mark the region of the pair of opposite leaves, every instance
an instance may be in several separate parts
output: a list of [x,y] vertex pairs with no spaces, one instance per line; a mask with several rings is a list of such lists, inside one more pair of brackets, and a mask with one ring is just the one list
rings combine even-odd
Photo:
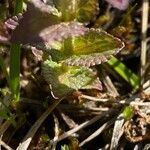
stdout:
[[[9,40],[13,43],[28,44],[37,48],[47,50],[51,55],[52,60],[50,59],[44,62],[43,67],[43,74],[45,78],[51,86],[55,96],[60,97],[73,90],[77,90],[83,88],[92,88],[101,89],[101,85],[100,82],[92,71],[87,67],[102,63],[106,61],[110,56],[119,52],[124,46],[124,45],[120,40],[105,32],[100,29],[92,29],[86,28],[83,24],[76,21],[65,22],[61,23],[62,20],[67,17],[63,14],[63,10],[59,4],[61,4],[62,0],[56,0],[57,5],[58,9],[46,4],[39,0],[31,0],[27,6],[27,10],[18,22],[18,25],[15,21],[15,19],[11,19],[5,23],[10,27],[15,26],[11,36]],[[92,6],[90,0],[82,1],[78,0],[81,10],[75,11],[74,14],[77,20],[86,21],[81,18],[87,18],[86,22],[89,21],[96,12],[91,9],[95,10],[98,2],[97,0],[94,0]],[[91,12],[85,13],[83,15],[83,10],[85,10],[90,7]]]

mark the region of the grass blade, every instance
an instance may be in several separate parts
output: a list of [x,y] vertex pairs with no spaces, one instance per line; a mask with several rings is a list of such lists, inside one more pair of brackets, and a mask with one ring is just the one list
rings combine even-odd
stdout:
[[128,68],[120,61],[116,58],[115,57],[111,57],[113,58],[109,60],[108,63],[122,78],[126,81],[136,90],[138,87],[139,89],[140,83],[140,77],[138,76],[134,73]]
[[16,44],[12,44],[11,46],[10,59],[10,82],[11,88],[10,86],[13,95],[13,99],[16,100],[20,99],[19,98],[20,92],[19,93],[20,85],[20,76],[19,78],[20,70],[20,45]]
[[[10,57],[10,82],[11,88],[10,86],[13,95],[13,99],[17,101],[18,99],[19,101],[20,91],[20,79],[19,74],[20,76],[20,45],[16,44],[12,44],[11,46]],[[23,8],[23,0],[16,0],[15,2],[15,6],[14,15],[18,15],[17,14],[22,12]]]

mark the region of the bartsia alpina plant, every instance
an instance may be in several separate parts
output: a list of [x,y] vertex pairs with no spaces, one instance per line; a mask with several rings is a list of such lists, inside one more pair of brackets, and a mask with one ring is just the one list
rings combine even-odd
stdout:
[[107,61],[111,56],[116,54],[124,47],[124,43],[119,39],[109,34],[101,29],[89,28],[84,25],[89,23],[97,13],[99,6],[99,0],[77,1],[66,1],[64,6],[64,1],[60,0],[54,0],[54,6],[47,5],[40,0],[30,0],[27,4],[27,9],[22,15],[14,17],[5,22],[6,27],[12,30],[11,34],[8,38],[8,42],[18,44],[27,45],[33,47],[37,49],[43,50],[43,52],[48,52],[48,57],[43,60],[42,70],[42,74],[50,86],[52,92],[54,96],[59,98],[65,96],[70,92],[75,90],[84,89],[101,89],[101,83],[94,72],[89,67],[103,63]]

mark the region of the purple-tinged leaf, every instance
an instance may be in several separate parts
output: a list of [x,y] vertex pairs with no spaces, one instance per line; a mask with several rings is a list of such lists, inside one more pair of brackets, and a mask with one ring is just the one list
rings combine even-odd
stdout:
[[60,63],[61,64],[51,61],[53,60],[46,60],[43,65],[42,68],[42,72],[45,79],[48,83],[50,86],[52,93],[55,98],[60,98],[76,90],[83,89],[96,89],[101,90],[102,88],[101,83],[92,70],[88,68],[83,67],[67,66],[64,65]]
[[88,29],[84,27],[81,23],[75,22],[71,22],[69,23],[62,23],[55,25],[50,26],[46,28],[35,34],[31,34],[31,36],[28,32],[26,35],[19,36],[19,34],[17,39],[15,35],[14,35],[11,40],[12,42],[19,43],[17,42],[24,44],[29,44],[33,46],[35,46],[42,49],[49,49],[53,48],[54,45],[57,45],[57,42],[65,40],[65,39],[73,36],[75,37],[81,35],[83,35]]
[[19,21],[22,17],[22,16],[23,15],[19,14],[16,16],[12,16],[14,17],[10,18],[6,21],[4,23],[0,22],[0,43],[4,43],[2,44],[7,43],[5,44],[9,43],[10,38],[11,36],[11,32],[20,24],[18,23]]
[[129,4],[129,0],[105,0],[112,5],[112,6],[121,10],[125,10],[128,6]]
[[19,22],[19,24],[14,31],[11,38],[11,42],[16,43],[20,43],[24,44],[25,43],[29,43],[27,44],[33,43],[37,44],[41,40],[39,36],[39,32],[40,33],[46,28],[52,25],[59,23],[59,15],[60,15],[56,8],[53,7],[49,5],[44,4],[42,1],[38,0],[29,0],[31,1],[27,3],[27,9],[25,13],[24,12],[23,17]]
[[17,16],[13,16],[13,17],[8,19],[5,23],[5,27],[9,30],[12,31],[16,29],[16,28],[19,24],[19,20],[23,19],[22,18],[22,14],[18,14]]

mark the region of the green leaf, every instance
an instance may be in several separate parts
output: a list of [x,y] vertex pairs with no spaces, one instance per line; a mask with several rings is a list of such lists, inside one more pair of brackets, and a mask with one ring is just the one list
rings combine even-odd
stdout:
[[57,9],[62,13],[61,20],[64,21],[69,21],[76,20],[80,22],[88,22],[94,18],[98,11],[98,0],[55,0],[54,3]]
[[92,66],[97,64],[101,64],[102,62],[106,62],[108,58],[117,53],[124,47],[124,43],[122,42],[117,38],[116,38],[102,30],[98,29],[90,29],[83,34],[85,35],[81,35],[76,37],[69,38],[71,39],[64,40],[63,44],[58,47],[53,47],[54,49],[50,51],[50,52],[52,56],[53,60],[57,61],[61,61],[68,65],[81,66]]
[[108,64],[112,67],[113,67],[114,70],[125,80],[135,89],[133,90],[137,90],[140,86],[140,77],[133,72],[128,68],[120,61],[116,58],[114,57],[112,57],[108,62]]
[[59,97],[59,98],[64,96],[75,90],[82,89],[89,89],[93,88],[96,89],[101,90],[101,83],[91,69],[83,67],[70,66],[66,66],[60,63],[53,62],[52,60],[46,60],[43,65],[42,68],[42,72],[45,79],[50,85],[52,92],[55,97]]

